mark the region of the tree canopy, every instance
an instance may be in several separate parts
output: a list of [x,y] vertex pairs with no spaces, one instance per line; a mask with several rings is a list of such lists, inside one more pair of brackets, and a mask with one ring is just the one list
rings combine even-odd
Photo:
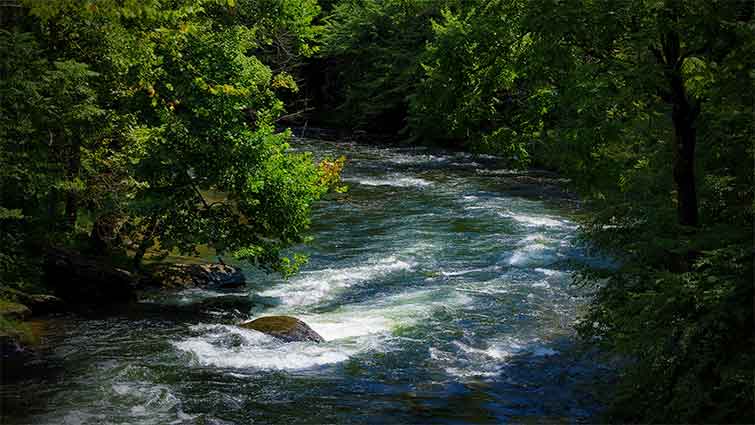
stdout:
[[[275,130],[275,120],[285,109],[278,95],[298,89],[294,81],[270,49],[285,45],[298,55],[310,53],[311,20],[319,10],[314,2],[270,1],[268,7],[249,1],[167,1],[129,2],[72,0],[55,2],[26,0],[19,3],[29,11],[0,32],[2,82],[0,86],[2,198],[3,234],[17,246],[70,242],[101,254],[111,250],[129,250],[138,265],[146,250],[158,243],[161,250],[191,253],[201,244],[220,252],[230,252],[273,270],[288,272],[296,265],[282,255],[282,248],[304,241],[311,205],[328,189],[324,174],[307,154],[290,152],[287,142],[289,134]],[[4,270],[9,274],[14,262],[6,253]]]

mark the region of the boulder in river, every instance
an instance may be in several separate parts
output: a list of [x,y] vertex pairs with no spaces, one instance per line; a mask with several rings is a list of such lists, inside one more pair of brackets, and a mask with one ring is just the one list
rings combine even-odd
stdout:
[[69,303],[74,304],[92,304],[130,301],[135,297],[134,293],[136,278],[132,273],[114,266],[103,259],[85,257],[75,252],[62,249],[50,249],[47,253],[44,266],[45,277],[50,286],[54,288],[57,295]]
[[45,314],[61,312],[65,310],[65,302],[60,298],[52,295],[40,294],[28,294],[24,302],[31,310],[33,315],[43,315]]
[[240,268],[220,263],[209,263],[205,264],[174,264],[158,265],[154,267],[149,278],[150,282],[154,285],[169,289],[201,288],[218,289],[227,289],[240,287],[246,284],[245,276]]
[[24,305],[31,310],[31,315],[35,316],[53,313],[65,311],[65,303],[62,299],[52,295],[46,294],[29,294],[19,290],[7,287],[0,288],[0,299]]
[[287,342],[305,341],[324,342],[324,338],[302,321],[296,318],[288,316],[269,316],[259,318],[249,322],[243,323],[240,326],[244,328],[258,331],[272,336]]

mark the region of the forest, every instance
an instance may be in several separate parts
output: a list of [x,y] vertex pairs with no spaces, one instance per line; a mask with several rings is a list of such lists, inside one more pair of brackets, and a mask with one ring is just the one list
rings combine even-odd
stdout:
[[[216,258],[288,279],[307,269],[307,254],[316,265],[317,252],[298,247],[319,243],[317,213],[324,203],[344,203],[361,193],[349,180],[350,154],[330,150],[319,156],[297,147],[298,136],[321,129],[370,146],[426,149],[499,161],[511,172],[538,170],[557,176],[580,203],[574,215],[579,242],[611,259],[610,266],[577,265],[566,284],[592,293],[572,325],[581,344],[597,347],[604,357],[620,358],[603,407],[583,421],[645,423],[755,423],[753,331],[754,194],[753,79],[755,75],[755,3],[745,0],[1,0],[0,6],[0,336],[33,345],[33,327],[20,312],[32,294],[63,296],[46,262],[50,252],[73,252],[82,261],[102,261],[137,275],[174,256]],[[465,420],[476,423],[501,422],[488,417]],[[4,375],[10,365],[4,344]],[[427,271],[424,278],[435,279],[441,272]],[[431,196],[435,186],[427,185],[422,196]],[[452,166],[441,163],[441,172],[453,173]],[[528,421],[515,414],[502,421]],[[354,218],[335,227],[359,225]]]

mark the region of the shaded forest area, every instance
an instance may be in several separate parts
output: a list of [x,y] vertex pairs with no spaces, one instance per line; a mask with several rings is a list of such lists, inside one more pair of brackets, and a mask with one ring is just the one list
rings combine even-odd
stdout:
[[409,144],[430,144],[506,157],[513,167],[542,167],[567,176],[586,204],[582,220],[585,238],[618,260],[618,269],[584,271],[577,283],[597,284],[597,294],[578,329],[585,338],[629,359],[606,420],[633,422],[755,422],[753,407],[753,173],[754,157],[752,80],[755,72],[755,27],[752,1],[742,0],[329,0],[152,0],[148,1],[22,0],[2,3],[0,110],[0,267],[4,291],[44,291],[39,263],[48,246],[66,246],[138,266],[148,248],[189,253],[202,244],[278,271],[290,272],[300,260],[283,257],[283,248],[305,241],[311,204],[336,185],[339,163],[314,165],[310,156],[288,152],[289,132],[275,129],[291,124],[379,134]]

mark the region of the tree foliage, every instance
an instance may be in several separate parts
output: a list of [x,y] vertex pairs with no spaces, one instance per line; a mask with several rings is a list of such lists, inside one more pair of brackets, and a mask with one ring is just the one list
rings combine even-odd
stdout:
[[337,107],[341,122],[355,128],[368,129],[379,132],[394,132],[404,130],[409,98],[415,91],[421,72],[419,55],[432,32],[431,19],[440,15],[441,8],[455,2],[450,0],[390,0],[386,1],[370,0],[350,0],[336,3],[333,9],[325,19],[322,54],[331,60],[330,68],[326,72],[334,73],[339,93]]
[[278,95],[298,89],[278,56],[269,53],[275,48],[290,48],[295,56],[311,51],[312,30],[310,23],[319,10],[316,3],[271,0],[262,5],[254,2],[222,0],[186,1],[160,0],[133,2],[69,0],[56,2],[24,0],[25,13],[0,33],[2,57],[0,160],[4,233],[18,242],[11,251],[19,255],[25,249],[37,251],[47,244],[68,243],[82,245],[98,254],[126,250],[137,265],[149,248],[193,253],[198,245],[205,245],[220,253],[231,252],[271,270],[290,272],[297,264],[283,257],[282,249],[303,241],[309,222],[310,207],[328,188],[310,155],[290,152],[287,142],[290,134],[276,132],[274,121],[285,109]]

